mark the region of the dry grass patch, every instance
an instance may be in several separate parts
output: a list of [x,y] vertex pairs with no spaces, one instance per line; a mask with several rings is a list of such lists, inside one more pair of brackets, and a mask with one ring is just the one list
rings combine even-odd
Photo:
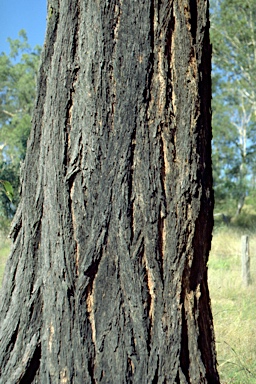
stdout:
[[249,384],[256,383],[256,277],[256,235],[251,233],[250,238],[251,272],[252,284],[248,287],[244,287],[242,283],[241,262],[241,238],[242,232],[230,228],[220,230],[214,233],[211,252],[209,262],[209,285],[211,296],[219,367],[219,372],[221,377],[222,383]]

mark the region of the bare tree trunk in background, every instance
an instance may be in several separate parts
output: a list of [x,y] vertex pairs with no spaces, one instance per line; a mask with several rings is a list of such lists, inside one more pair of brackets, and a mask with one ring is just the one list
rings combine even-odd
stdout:
[[49,20],[39,77],[39,84],[33,123],[22,179],[22,199],[13,224],[12,236],[14,244],[5,272],[1,302],[0,343],[0,383],[82,383],[218,383],[212,319],[207,282],[207,261],[210,247],[213,215],[212,177],[211,173],[210,58],[208,1],[164,0],[127,1],[55,0],[49,3]]

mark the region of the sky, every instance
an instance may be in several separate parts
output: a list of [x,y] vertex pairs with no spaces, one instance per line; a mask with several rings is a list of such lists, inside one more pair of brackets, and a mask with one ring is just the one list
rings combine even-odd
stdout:
[[0,0],[0,53],[3,52],[9,53],[9,45],[6,38],[17,39],[18,37],[18,33],[22,28],[27,32],[28,42],[32,48],[36,45],[43,45],[46,29],[46,16],[47,0]]

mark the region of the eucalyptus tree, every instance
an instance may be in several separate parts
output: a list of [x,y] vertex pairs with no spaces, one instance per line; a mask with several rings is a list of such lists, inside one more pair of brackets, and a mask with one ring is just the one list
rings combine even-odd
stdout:
[[209,38],[208,2],[204,0],[189,3],[185,0],[144,1],[136,2],[61,0],[48,3],[49,17],[45,45],[42,54],[34,116],[22,177],[22,198],[12,227],[13,250],[7,264],[0,304],[0,362],[2,383],[219,383],[216,362],[212,317],[207,282],[207,265],[213,221],[213,204],[211,162],[211,118],[210,114],[211,92],[211,52]]
[[235,198],[238,204],[237,213],[240,209],[255,171],[254,163],[256,156],[256,97],[255,93],[256,85],[256,3],[251,0],[212,0],[211,34],[213,45],[214,98],[213,107],[213,151],[216,198]]

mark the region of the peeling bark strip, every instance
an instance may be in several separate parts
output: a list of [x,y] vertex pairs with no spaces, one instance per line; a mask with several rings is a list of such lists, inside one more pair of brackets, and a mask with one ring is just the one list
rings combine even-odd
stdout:
[[13,224],[12,236],[14,244],[6,269],[1,301],[0,344],[0,384],[33,383],[160,383],[218,383],[212,319],[207,282],[207,261],[211,242],[213,200],[211,171],[210,82],[210,56],[208,6],[207,0],[149,0],[141,1],[105,0],[49,0],[50,13],[39,78],[33,125],[22,177],[22,200]]

